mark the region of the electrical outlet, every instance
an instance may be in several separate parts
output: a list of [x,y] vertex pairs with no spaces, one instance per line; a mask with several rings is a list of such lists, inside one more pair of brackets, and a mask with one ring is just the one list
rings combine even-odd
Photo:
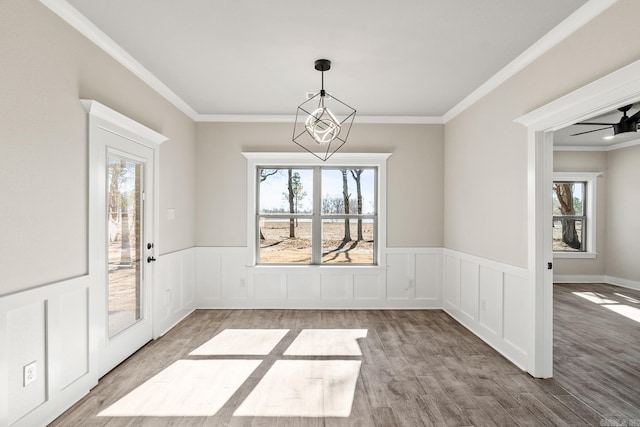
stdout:
[[486,299],[482,299],[481,302],[481,311],[486,311]]
[[243,278],[241,279],[240,280],[240,287],[242,288],[246,287],[246,282],[244,278]]
[[30,384],[36,381],[37,377],[37,363],[38,362],[34,361],[23,367],[23,386],[25,387]]

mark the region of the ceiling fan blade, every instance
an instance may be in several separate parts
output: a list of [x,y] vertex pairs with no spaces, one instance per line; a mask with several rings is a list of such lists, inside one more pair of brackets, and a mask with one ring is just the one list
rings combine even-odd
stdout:
[[610,129],[612,127],[610,126],[607,127],[593,130],[578,133],[570,135],[571,136],[576,136],[589,133],[601,131],[606,129]]
[[577,122],[579,123],[575,123],[575,125],[595,125],[606,126],[606,125],[610,126],[618,123],[610,123],[592,122]]
[[640,109],[639,111],[635,113],[626,120],[630,121],[640,121]]

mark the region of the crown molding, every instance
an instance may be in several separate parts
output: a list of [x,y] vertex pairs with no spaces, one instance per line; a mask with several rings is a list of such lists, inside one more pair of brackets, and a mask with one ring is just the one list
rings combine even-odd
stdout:
[[[294,123],[296,115],[245,115],[199,114],[193,119],[197,122],[217,122],[240,123]],[[444,124],[442,117],[428,116],[356,116],[353,122],[363,124]]]
[[[559,24],[496,74],[476,89],[442,116],[356,116],[355,123],[406,124],[445,124],[503,83],[525,67],[618,1],[619,0],[590,0]],[[294,122],[296,116],[278,115],[253,115],[199,114],[188,104],[107,35],[65,0],[39,0],[43,4],[112,57],[193,120],[197,122],[238,122],[285,123]]]
[[82,34],[148,85],[155,91],[170,102],[181,111],[194,120],[197,115],[194,109],[184,101],[161,81],[107,35],[65,0],[41,0],[39,1],[51,10],[70,25]]
[[633,140],[605,146],[555,146],[553,147],[554,151],[586,151],[607,152],[629,147],[640,145],[640,139]]
[[443,122],[446,123],[451,120],[530,64],[586,24],[617,2],[619,0],[590,0],[559,24],[479,87],[443,115]]

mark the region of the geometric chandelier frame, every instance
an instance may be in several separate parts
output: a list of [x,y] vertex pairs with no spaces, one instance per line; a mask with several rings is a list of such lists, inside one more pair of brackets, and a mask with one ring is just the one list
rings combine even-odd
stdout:
[[325,59],[315,60],[315,69],[322,72],[322,83],[321,90],[312,97],[301,104],[297,108],[292,141],[324,162],[346,143],[357,111],[328,93],[324,89],[324,71],[330,70],[331,62]]

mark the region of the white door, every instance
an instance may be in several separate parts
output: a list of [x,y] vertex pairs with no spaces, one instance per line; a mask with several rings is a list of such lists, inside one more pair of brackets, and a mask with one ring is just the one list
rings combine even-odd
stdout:
[[92,126],[90,133],[91,145],[90,154],[91,158],[90,185],[91,232],[90,271],[93,281],[91,290],[92,358],[97,379],[102,376],[152,339],[152,312],[153,266],[155,261],[153,188],[154,184],[154,149],[105,126]]
[[81,100],[89,116],[89,274],[91,281],[90,294],[90,371],[96,381],[153,338],[152,300],[155,257],[158,249],[155,240],[158,228],[155,195],[158,173],[158,153],[160,144],[168,138],[93,100]]

